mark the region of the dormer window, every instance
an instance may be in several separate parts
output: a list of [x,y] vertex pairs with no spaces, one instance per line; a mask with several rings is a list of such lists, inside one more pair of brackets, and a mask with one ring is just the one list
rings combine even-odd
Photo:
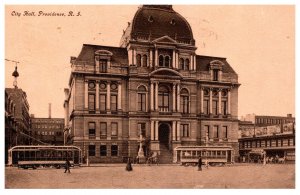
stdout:
[[170,22],[171,25],[175,25],[176,23],[175,24],[175,19],[172,19]]
[[211,77],[212,81],[220,81],[221,79],[222,71],[224,64],[224,63],[219,60],[214,60],[210,62],[209,65],[209,70],[211,74]]
[[148,19],[148,21],[152,23],[154,20],[152,16],[149,16]]
[[213,72],[213,81],[218,81],[218,77],[219,71],[218,69],[214,69]]
[[112,52],[105,50],[97,50],[95,53],[95,60],[96,68],[97,72],[99,70],[100,73],[107,73],[109,68],[110,68],[111,58],[113,54],[112,53]]

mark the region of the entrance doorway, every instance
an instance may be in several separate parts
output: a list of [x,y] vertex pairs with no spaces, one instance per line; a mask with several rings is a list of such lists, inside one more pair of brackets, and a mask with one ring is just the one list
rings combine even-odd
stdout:
[[160,144],[162,144],[166,146],[167,148],[169,147],[170,135],[170,128],[169,124],[165,123],[162,123],[159,127],[159,134],[158,136]]

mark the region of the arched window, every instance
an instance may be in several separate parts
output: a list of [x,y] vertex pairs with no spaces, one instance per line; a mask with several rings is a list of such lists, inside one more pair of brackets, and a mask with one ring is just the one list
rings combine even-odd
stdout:
[[161,54],[159,57],[159,66],[164,66],[164,58]]
[[161,112],[168,112],[169,110],[169,89],[165,86],[160,86],[158,92],[158,99],[159,105],[158,105],[160,113]]
[[147,56],[145,53],[142,58],[142,65],[143,67],[147,67]]
[[189,94],[187,89],[182,89],[181,92],[180,96],[181,94],[180,102],[181,100],[181,112],[184,113],[189,113]]
[[165,67],[170,67],[170,57],[169,56],[165,56],[165,65],[164,63]]
[[183,70],[184,70],[184,59],[182,58],[180,58],[179,63],[179,68]]
[[139,112],[140,111],[145,112],[146,110],[146,88],[143,86],[139,86],[138,89],[138,101],[137,99],[138,104],[137,108]]
[[136,64],[137,66],[141,66],[141,56],[142,55],[138,54],[136,56]]
[[189,70],[189,67],[190,63],[189,59],[185,59],[185,68],[183,69],[188,70]]

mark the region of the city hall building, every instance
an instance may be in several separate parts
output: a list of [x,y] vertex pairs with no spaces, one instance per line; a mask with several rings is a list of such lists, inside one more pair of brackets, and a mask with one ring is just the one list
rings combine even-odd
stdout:
[[155,151],[162,157],[166,157],[162,163],[171,163],[174,149],[178,146],[211,145],[232,146],[234,150],[234,156],[238,157],[238,86],[238,75],[227,62],[226,58],[218,57],[197,55],[194,38],[191,27],[186,19],[174,10],[171,5],[143,5],[136,12],[132,21],[122,35],[119,47],[84,44],[78,57],[71,57],[71,72],[69,82],[69,88],[65,90],[66,98],[64,104],[66,117],[65,124],[65,143],[79,146],[83,150],[84,158],[88,158],[90,162],[121,162],[127,157],[137,157],[140,145],[142,145],[145,155]]

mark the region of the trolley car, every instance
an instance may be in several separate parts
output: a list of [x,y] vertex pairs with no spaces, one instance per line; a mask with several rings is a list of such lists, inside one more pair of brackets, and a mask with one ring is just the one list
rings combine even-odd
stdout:
[[17,166],[23,168],[32,168],[34,169],[40,166],[46,166],[59,168],[65,165],[66,158],[71,162],[71,166],[80,166],[82,162],[81,153],[81,148],[74,146],[55,146],[51,145],[31,146],[19,146],[15,146],[8,150],[8,165],[13,166]]
[[210,165],[221,165],[230,164],[234,163],[234,158],[233,151],[232,147],[224,146],[179,146],[175,148],[174,159],[175,163],[181,163],[181,165],[197,165],[199,157],[201,156],[203,164],[207,163],[206,162]]

